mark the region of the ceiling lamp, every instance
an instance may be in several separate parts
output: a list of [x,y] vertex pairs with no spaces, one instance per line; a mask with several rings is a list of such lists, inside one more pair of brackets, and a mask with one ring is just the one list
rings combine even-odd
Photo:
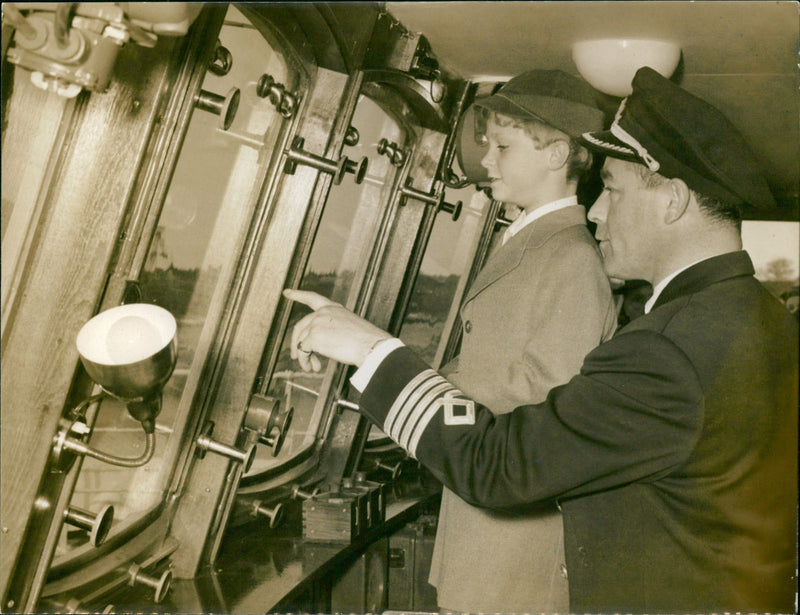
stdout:
[[572,56],[579,72],[586,81],[599,91],[613,96],[622,97],[631,94],[631,82],[637,70],[647,65],[668,79],[674,73],[680,59],[681,50],[679,45],[674,41],[634,39],[597,39],[577,42],[573,45]]

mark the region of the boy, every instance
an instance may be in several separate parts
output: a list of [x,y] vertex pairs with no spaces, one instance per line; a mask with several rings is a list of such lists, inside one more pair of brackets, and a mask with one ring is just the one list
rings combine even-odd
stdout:
[[[443,370],[467,395],[502,415],[520,404],[544,400],[547,392],[576,374],[586,353],[612,335],[616,320],[611,291],[596,243],[586,227],[586,212],[576,199],[578,180],[592,166],[591,154],[576,141],[579,134],[602,128],[603,114],[596,106],[591,86],[561,71],[535,70],[516,76],[492,96],[475,101],[477,112],[485,114],[489,149],[482,162],[489,175],[493,199],[517,205],[524,210],[505,233],[502,246],[492,254],[466,294],[462,310],[463,335],[460,355]],[[567,612],[569,605],[565,570],[562,519],[555,503],[546,509],[511,515],[475,508],[445,488],[443,495],[430,579],[437,588],[439,607],[445,611],[472,612]]]

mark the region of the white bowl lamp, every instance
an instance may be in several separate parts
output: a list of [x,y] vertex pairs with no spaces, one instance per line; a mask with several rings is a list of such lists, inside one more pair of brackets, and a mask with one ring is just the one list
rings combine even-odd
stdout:
[[572,48],[572,57],[581,76],[596,89],[606,94],[618,97],[628,96],[631,92],[631,82],[637,70],[644,66],[648,66],[667,78],[671,77],[679,62],[681,54],[680,46],[675,41],[640,39],[597,39],[575,42]]
[[[70,437],[76,435],[87,435],[89,430],[80,418],[59,433],[56,439],[56,458],[62,449],[90,456],[112,464],[133,467],[146,464],[153,455],[155,419],[160,411],[162,390],[174,370],[177,358],[176,320],[167,310],[151,304],[128,304],[106,310],[88,321],[79,331],[76,342],[81,361],[90,377],[103,388],[103,392],[123,401],[132,417],[141,422],[147,437],[146,450],[142,456],[134,459],[120,458],[90,448],[82,441]],[[102,394],[83,401],[78,408],[100,398]],[[80,412],[72,412],[80,416]]]

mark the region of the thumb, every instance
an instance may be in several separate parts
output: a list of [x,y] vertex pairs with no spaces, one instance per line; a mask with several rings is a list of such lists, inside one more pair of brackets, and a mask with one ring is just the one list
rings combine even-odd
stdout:
[[286,298],[306,305],[316,311],[321,308],[338,304],[323,296],[315,292],[290,289],[284,289],[283,294]]

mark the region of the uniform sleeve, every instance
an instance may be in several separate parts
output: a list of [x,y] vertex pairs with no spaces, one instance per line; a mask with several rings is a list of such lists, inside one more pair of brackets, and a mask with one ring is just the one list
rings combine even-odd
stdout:
[[396,349],[380,366],[361,397],[361,409],[401,446],[428,467],[442,483],[473,505],[516,511],[548,499],[566,498],[660,477],[685,460],[695,444],[703,419],[702,389],[689,359],[669,339],[653,331],[640,330],[617,336],[588,355],[579,374],[568,383],[552,390],[544,403],[517,407],[513,412],[495,417],[488,409],[465,397],[456,387],[428,367],[407,348]]

